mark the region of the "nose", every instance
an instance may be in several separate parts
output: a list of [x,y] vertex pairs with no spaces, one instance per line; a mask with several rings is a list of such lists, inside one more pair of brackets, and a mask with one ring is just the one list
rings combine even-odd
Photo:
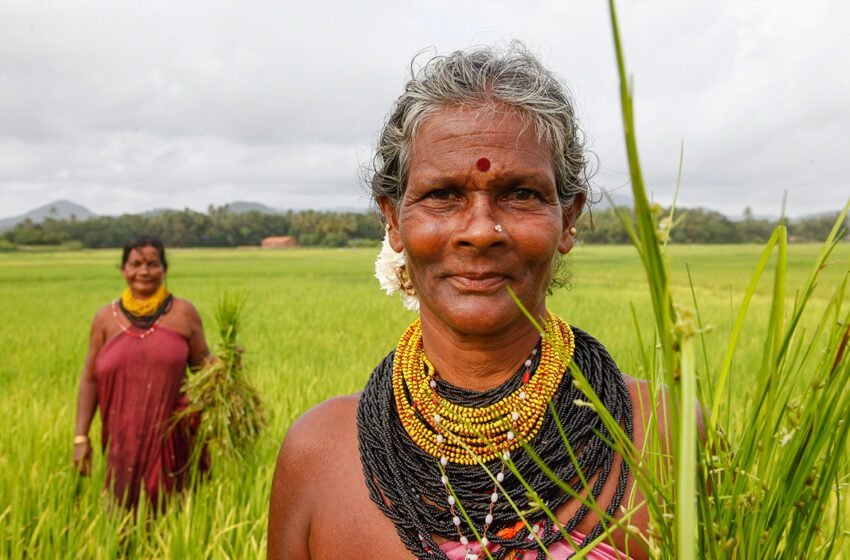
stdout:
[[472,197],[468,206],[463,210],[457,223],[451,227],[455,227],[454,236],[455,245],[480,250],[501,246],[506,243],[507,237],[504,226],[497,221],[498,209],[494,201],[489,196],[483,195]]

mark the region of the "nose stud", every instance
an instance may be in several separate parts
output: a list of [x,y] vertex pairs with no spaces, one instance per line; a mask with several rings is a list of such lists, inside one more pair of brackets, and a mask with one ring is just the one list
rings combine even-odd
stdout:
[[495,231],[500,233],[503,232],[503,228],[500,224],[496,224],[494,227]]

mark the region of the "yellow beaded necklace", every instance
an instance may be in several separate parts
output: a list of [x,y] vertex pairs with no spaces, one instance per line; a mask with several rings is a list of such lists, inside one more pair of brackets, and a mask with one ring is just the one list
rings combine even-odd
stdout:
[[163,303],[170,293],[162,283],[157,290],[151,297],[144,300],[135,299],[129,287],[123,291],[121,302],[124,310],[137,317],[145,317],[153,315]]
[[[554,394],[562,379],[574,350],[574,336],[569,326],[557,316],[546,312],[546,335],[541,344],[540,362],[534,375],[530,374],[531,360],[526,361],[526,371],[520,386],[505,398],[489,406],[478,408],[456,404],[439,397],[436,392],[435,369],[424,353],[420,320],[415,321],[402,336],[396,349],[393,365],[392,383],[396,408],[403,426],[415,444],[427,453],[439,459],[444,466],[446,462],[473,465],[479,461],[487,462],[511,452],[536,436],[542,424],[548,402]],[[552,344],[559,345],[561,352],[556,351]]]

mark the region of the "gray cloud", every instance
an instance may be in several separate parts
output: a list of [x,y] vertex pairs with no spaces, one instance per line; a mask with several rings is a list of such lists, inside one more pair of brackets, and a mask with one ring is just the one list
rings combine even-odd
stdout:
[[[357,177],[388,109],[404,83],[411,57],[424,48],[440,52],[517,37],[529,43],[573,88],[590,145],[601,161],[596,186],[613,189],[627,183],[611,36],[604,2],[534,1],[520,11],[515,2],[434,2],[417,6],[394,2],[312,2],[308,4],[210,1],[128,3],[99,1],[48,2],[6,1],[0,13],[0,217],[17,214],[60,197],[74,200],[99,213],[133,212],[163,206],[196,208],[241,199],[287,208],[365,206],[367,199]],[[850,159],[844,153],[850,145],[850,69],[845,25],[850,7],[835,0],[809,5],[787,2],[747,1],[732,3],[650,0],[622,5],[620,17],[627,58],[634,80],[640,146],[648,185],[662,203],[672,198],[681,140],[686,144],[681,202],[739,214],[748,204],[758,212],[777,212],[784,190],[789,192],[792,215],[838,208],[849,196]]]

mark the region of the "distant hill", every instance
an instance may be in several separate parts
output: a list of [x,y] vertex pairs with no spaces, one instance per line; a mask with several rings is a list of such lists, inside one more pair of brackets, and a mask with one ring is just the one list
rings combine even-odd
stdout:
[[[285,214],[287,210],[270,207],[260,203],[241,201],[224,204],[232,214],[239,214],[256,211],[262,214]],[[319,212],[346,213],[366,214],[371,210],[367,205],[363,207],[337,207],[319,210]],[[308,209],[293,209],[293,211],[306,210]]]
[[161,207],[156,208],[142,212],[140,215],[146,217],[151,217],[170,212],[174,212],[177,210],[173,209]]
[[[19,223],[28,218],[35,223],[41,223],[47,216],[60,220],[67,220],[73,215],[79,220],[85,220],[97,216],[85,207],[66,200],[59,200],[30,211],[23,215],[0,219],[0,232],[12,229]],[[224,205],[231,214],[241,214],[253,212],[270,215],[286,214],[286,210],[275,208],[259,203],[247,201],[235,201]],[[151,217],[171,212],[180,212],[184,209],[160,207],[134,213],[145,217]],[[366,207],[361,208],[349,207],[344,208],[339,207],[320,211],[341,213],[350,212],[363,214],[370,210]],[[128,212],[124,214],[132,214]]]
[[97,216],[93,212],[82,206],[73,202],[65,200],[58,200],[53,202],[29,211],[23,215],[0,219],[0,231],[5,231],[14,228],[17,224],[29,219],[36,223],[41,223],[47,218],[53,218],[59,220],[68,220],[73,216],[78,220],[84,220]]
[[281,214],[285,212],[282,210],[269,207],[260,203],[241,201],[236,201],[225,205],[230,212],[236,214],[246,213],[255,211],[264,214]]
[[[273,208],[260,203],[240,201],[229,203],[222,205],[227,208],[230,213],[235,214],[242,214],[250,212],[258,212],[262,214],[268,214],[273,215],[286,213],[285,211]],[[160,215],[166,213],[183,211],[180,209],[159,207],[144,212],[140,215],[148,217]]]

